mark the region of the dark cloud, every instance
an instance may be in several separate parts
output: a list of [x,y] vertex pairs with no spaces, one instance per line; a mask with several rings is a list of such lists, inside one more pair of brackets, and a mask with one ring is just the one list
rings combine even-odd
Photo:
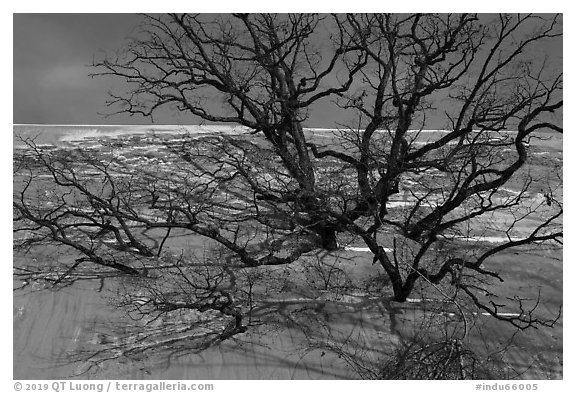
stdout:
[[[142,117],[130,117],[122,115],[106,118],[99,114],[108,110],[105,106],[108,91],[115,87],[109,78],[89,78],[91,70],[88,66],[95,56],[100,58],[104,52],[110,53],[122,47],[128,37],[135,34],[135,28],[142,17],[132,14],[14,14],[14,97],[13,123],[92,124],[129,124],[150,122]],[[326,100],[316,104],[311,110],[306,126],[319,127],[329,127],[348,122],[345,113]],[[537,47],[531,57],[545,56],[562,67],[562,41],[558,41]],[[196,121],[183,114],[166,111],[156,115],[155,122],[172,124]],[[495,15],[485,15],[481,17],[485,23]],[[435,124],[430,127],[443,127],[445,124]]]
[[120,119],[105,119],[97,113],[105,111],[104,105],[111,82],[102,79],[96,80],[89,77],[91,70],[89,66],[96,55],[103,51],[109,52],[121,47],[126,37],[130,35],[140,17],[129,14],[14,14],[14,123],[46,123],[81,124],[117,123]]

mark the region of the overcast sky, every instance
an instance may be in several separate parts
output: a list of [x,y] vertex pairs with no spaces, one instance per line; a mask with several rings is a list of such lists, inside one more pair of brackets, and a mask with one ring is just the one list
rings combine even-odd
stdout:
[[[14,14],[14,99],[13,120],[14,124],[149,124],[151,119],[140,116],[115,115],[107,118],[101,114],[111,112],[105,105],[109,90],[114,90],[113,81],[102,77],[92,78],[88,75],[94,71],[90,66],[94,57],[101,58],[104,52],[113,53],[124,45],[142,16],[131,14]],[[338,110],[327,102],[315,108],[314,119],[309,122],[308,126],[334,126],[335,120],[344,121],[344,117],[338,119]],[[162,124],[179,124],[196,123],[202,120],[167,111],[156,112],[154,122]]]
[[107,110],[104,105],[111,82],[101,78],[92,79],[88,75],[91,71],[89,65],[100,50],[111,51],[120,48],[125,39],[131,32],[138,20],[138,16],[126,14],[14,14],[14,123],[90,124],[106,124],[131,122],[124,118],[105,119],[97,113]]
[[[117,115],[107,118],[100,114],[109,111],[105,104],[107,93],[112,87],[111,80],[104,78],[90,78],[89,74],[92,70],[89,66],[94,56],[101,57],[103,51],[110,53],[121,48],[133,31],[141,16],[130,14],[14,14],[14,67],[13,92],[14,98],[13,123],[68,124],[146,124],[151,120],[141,117],[131,117],[124,115]],[[327,102],[315,108],[307,125],[314,127],[333,127],[337,121],[344,121],[334,107]],[[155,122],[165,124],[178,124],[196,122],[193,118],[180,117],[176,114],[165,112],[156,117]],[[546,48],[557,56],[562,56],[562,48],[559,44],[556,48]]]

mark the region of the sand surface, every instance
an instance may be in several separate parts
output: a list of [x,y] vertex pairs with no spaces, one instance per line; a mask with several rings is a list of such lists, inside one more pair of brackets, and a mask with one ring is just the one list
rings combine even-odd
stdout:
[[[150,327],[142,346],[166,339],[171,343],[157,349],[126,354],[121,351],[122,343],[136,341],[146,332],[121,309],[111,304],[124,279],[116,277],[78,282],[72,286],[56,290],[35,283],[13,291],[13,337],[14,379],[93,378],[120,379],[285,379],[358,378],[359,374],[350,364],[351,359],[360,358],[372,365],[387,357],[416,329],[424,311],[420,303],[393,304],[388,293],[372,294],[336,291],[320,291],[318,281],[310,291],[309,272],[301,270],[291,276],[290,290],[266,293],[267,300],[257,305],[248,332],[194,354],[189,327],[175,323],[166,330],[166,326]],[[505,356],[498,359],[502,369],[510,369],[510,376],[521,378],[562,378],[562,353],[563,319],[559,319],[554,327],[518,332],[504,323],[479,315],[474,321],[466,344],[487,354],[495,353],[506,347]],[[553,319],[562,305],[562,251],[535,248],[507,253],[486,262],[488,267],[500,272],[506,281],[493,287],[500,300],[511,306],[516,295],[534,304],[540,293],[540,302],[534,316]],[[340,251],[348,279],[353,282],[382,274],[372,263],[364,244],[350,244]],[[540,141],[539,150],[534,165],[544,167],[552,164],[562,153],[561,141]],[[477,225],[484,242],[501,239],[503,235],[487,224]],[[529,194],[536,202],[543,184],[532,184]],[[14,264],[29,263],[32,256],[15,255]],[[189,244],[189,239],[174,237],[175,249]],[[428,289],[413,296],[439,296]],[[401,210],[407,201],[398,199],[394,208]],[[489,217],[498,223],[506,217]],[[23,284],[15,277],[14,288]],[[502,312],[517,312],[512,306]],[[528,227],[519,226],[520,236]]]
[[[88,378],[127,379],[348,379],[359,377],[341,355],[352,354],[369,362],[376,362],[390,354],[401,340],[415,330],[423,308],[417,303],[396,304],[382,298],[355,294],[339,295],[326,291],[317,297],[290,295],[272,297],[253,312],[253,323],[248,332],[196,354],[187,346],[186,331],[174,334],[174,343],[167,347],[126,357],[121,356],[89,368],[85,358],[101,351],[101,359],[111,355],[121,335],[139,334],[140,328],[121,310],[111,305],[120,278],[107,278],[103,283],[99,280],[88,280],[57,291],[30,286],[14,291],[14,379]],[[517,332],[511,327],[487,317],[477,317],[466,342],[489,353],[506,345],[505,367],[522,372],[519,378],[562,378],[562,318],[554,328]],[[513,253],[493,261],[491,268],[508,270],[504,275],[508,283],[497,288],[502,297],[522,293],[526,298],[540,292],[542,298],[538,316],[552,317],[562,304],[562,262],[557,251],[542,251],[521,264],[511,265],[510,259],[519,258]],[[373,269],[361,252],[348,251],[353,257],[347,259],[354,271],[369,271]]]

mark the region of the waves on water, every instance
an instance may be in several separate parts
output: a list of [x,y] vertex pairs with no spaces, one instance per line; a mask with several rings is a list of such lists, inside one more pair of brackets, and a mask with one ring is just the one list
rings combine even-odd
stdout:
[[89,129],[75,129],[62,135],[58,139],[58,141],[65,142],[71,142],[97,138],[108,137],[116,137],[120,135],[131,135],[144,134],[147,132],[142,129],[129,130],[121,129],[104,129],[93,128]]
[[21,139],[33,139],[36,144],[49,144],[56,145],[67,144],[72,142],[105,137],[115,137],[133,135],[176,134],[174,135],[191,134],[240,134],[246,132],[245,128],[240,126],[220,125],[187,125],[183,126],[179,125],[55,125],[23,124],[13,126],[13,143],[14,147],[21,147],[25,145]]
[[[109,137],[116,137],[124,135],[151,135],[174,134],[178,135],[187,134],[210,134],[231,135],[240,134],[250,131],[246,128],[238,125],[136,125],[53,125],[31,124],[15,124],[13,128],[13,147],[25,146],[20,138],[33,138],[37,144],[65,145],[71,142],[94,138]],[[326,128],[304,128],[305,132],[318,136],[329,136],[348,131]],[[435,139],[433,135],[442,135],[451,131],[445,130],[429,130],[410,130],[409,134],[428,135],[418,143],[429,143],[428,137]],[[499,133],[514,133],[517,131],[500,131]],[[379,130],[378,133],[386,133],[386,130]]]

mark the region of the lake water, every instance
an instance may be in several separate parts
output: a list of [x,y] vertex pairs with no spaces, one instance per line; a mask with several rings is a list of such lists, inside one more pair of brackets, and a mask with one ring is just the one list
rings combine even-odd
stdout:
[[[237,125],[107,125],[56,125],[34,124],[15,124],[13,128],[13,145],[16,147],[24,145],[19,138],[34,138],[37,144],[46,144],[61,145],[69,142],[92,138],[109,137],[117,137],[122,135],[187,134],[226,134],[231,135],[249,132],[247,128]],[[427,141],[441,137],[450,131],[444,130],[410,130],[410,136],[418,136],[419,141]],[[309,135],[330,137],[341,132],[354,132],[349,130],[326,129],[320,128],[304,128]],[[562,145],[562,135],[556,133],[544,135],[549,144]],[[500,135],[514,134],[514,131],[501,131]],[[542,141],[536,142],[542,144]]]

